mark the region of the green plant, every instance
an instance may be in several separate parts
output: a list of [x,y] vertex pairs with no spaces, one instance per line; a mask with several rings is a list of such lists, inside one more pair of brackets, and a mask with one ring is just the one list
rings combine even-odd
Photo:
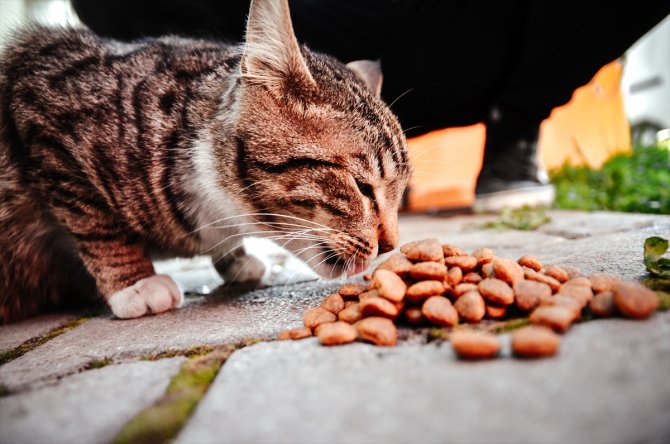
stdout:
[[630,153],[616,155],[606,161],[600,169],[596,170],[583,166],[574,166],[566,164],[558,170],[549,173],[556,190],[556,207],[568,209],[591,210],[610,210],[628,212],[670,214],[670,151],[663,147],[650,146],[652,147],[638,147]]
[[544,207],[536,207],[522,206],[524,207],[514,209],[507,207],[502,209],[496,219],[492,221],[484,223],[477,227],[487,229],[493,228],[502,229],[512,229],[528,231],[534,230],[540,226],[551,221],[550,217],[546,215]]

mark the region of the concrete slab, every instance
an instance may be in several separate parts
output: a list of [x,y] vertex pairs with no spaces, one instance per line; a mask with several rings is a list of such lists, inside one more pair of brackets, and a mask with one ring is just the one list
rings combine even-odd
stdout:
[[562,210],[560,211],[551,211],[547,213],[551,218],[551,222],[538,228],[538,232],[564,237],[570,239],[575,239],[638,229],[655,225],[670,224],[670,217],[644,214],[604,212],[600,211],[589,212],[571,211]]
[[190,421],[177,438],[176,443],[367,443],[376,442],[395,443],[504,442],[563,443],[592,442],[597,443],[666,442],[670,436],[670,325],[670,311],[646,321],[600,320],[575,326],[565,335],[559,356],[537,361],[516,360],[508,357],[488,362],[465,362],[456,360],[449,345],[406,345],[388,349],[359,344],[330,348],[319,346],[315,339],[258,344],[235,353],[226,363]]
[[[552,223],[533,231],[503,230],[494,229],[482,230],[475,227],[488,220],[492,220],[492,216],[465,216],[449,217],[411,216],[400,220],[400,226],[402,242],[429,237],[436,237],[442,241],[454,244],[468,251],[481,247],[491,248],[497,255],[515,259],[527,254],[536,255],[546,264],[573,265],[586,274],[605,271],[616,274],[625,279],[637,279],[646,275],[642,261],[644,239],[654,235],[670,237],[670,217],[653,215],[634,215],[619,213],[594,213],[551,211]],[[592,235],[582,236],[586,229],[592,229]]]
[[109,366],[99,369],[91,370],[64,378],[54,385],[6,397],[0,399],[0,443],[7,444],[61,443],[66,444],[93,444],[110,442],[127,422],[142,409],[151,405],[163,394],[171,378],[178,370],[185,358],[179,357],[152,362],[148,361]]
[[33,384],[41,384],[62,376],[76,372],[95,359],[129,360],[150,353],[156,353],[170,349],[188,348],[196,345],[230,343],[253,337],[273,337],[283,329],[301,325],[304,311],[308,308],[319,304],[326,295],[338,288],[338,283],[316,281],[293,285],[283,285],[237,294],[235,290],[226,292],[223,288],[206,297],[189,298],[185,306],[178,310],[159,315],[130,320],[122,320],[107,318],[95,318],[0,367],[0,382],[11,391],[21,390]]
[[[42,383],[77,371],[94,359],[110,358],[117,361],[176,348],[186,348],[201,344],[215,344],[237,341],[251,337],[273,337],[282,329],[300,325],[304,310],[319,303],[325,295],[336,289],[340,282],[315,281],[291,285],[290,281],[257,291],[243,291],[239,289],[218,289],[208,296],[188,298],[186,305],[179,310],[155,316],[123,321],[106,318],[95,318],[0,368],[0,382],[14,392],[36,383]],[[627,279],[639,278],[645,274],[642,262],[642,247],[645,237],[657,234],[670,236],[670,217],[630,215],[610,213],[550,212],[554,222],[542,231],[482,230],[475,227],[494,216],[464,216],[452,217],[408,216],[401,218],[400,227],[403,242],[433,236],[471,251],[484,245],[492,249],[499,255],[516,258],[526,254],[537,255],[543,262],[575,266],[587,274],[605,270]],[[594,236],[569,238],[562,236],[573,227],[592,227]],[[177,272],[196,289],[198,284],[188,273],[189,265],[182,263],[170,270]],[[198,258],[190,268],[198,277],[211,265]],[[291,263],[276,272],[274,278],[290,276]],[[275,265],[284,260],[278,253],[274,256]],[[574,228],[574,235],[584,228]]]
[[14,348],[30,339],[44,335],[53,329],[70,321],[76,318],[73,314],[62,313],[39,316],[15,323],[4,325],[0,325],[0,352],[6,351]]

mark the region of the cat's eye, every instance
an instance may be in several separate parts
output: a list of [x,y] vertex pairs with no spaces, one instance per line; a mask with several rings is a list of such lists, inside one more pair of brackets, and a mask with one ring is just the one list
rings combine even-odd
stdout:
[[371,200],[371,202],[375,203],[375,196],[373,188],[370,184],[365,183],[361,182],[358,180],[356,180],[356,184],[360,192],[365,196]]

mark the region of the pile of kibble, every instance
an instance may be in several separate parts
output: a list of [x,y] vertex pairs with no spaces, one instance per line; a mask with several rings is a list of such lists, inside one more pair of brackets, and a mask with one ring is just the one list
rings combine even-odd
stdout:
[[[338,345],[360,340],[383,346],[394,346],[397,341],[396,320],[412,326],[432,325],[449,328],[461,323],[477,324],[484,319],[503,320],[528,316],[531,325],[512,331],[512,351],[515,356],[526,357],[550,356],[556,353],[560,344],[559,333],[565,333],[575,321],[585,314],[601,317],[619,315],[639,319],[646,318],[658,308],[658,298],[654,292],[637,283],[625,282],[613,275],[602,273],[585,276],[572,267],[546,266],[535,256],[523,256],[516,261],[496,256],[489,248],[480,248],[470,254],[459,248],[431,238],[408,243],[378,266],[371,275],[367,275],[368,285],[344,284],[338,292],[327,296],[320,306],[308,309],[304,315],[304,326],[281,332],[279,339],[300,339],[316,335],[322,345]],[[472,359],[496,357],[502,345],[495,334],[478,329],[456,329],[449,334],[449,340],[459,357]]]

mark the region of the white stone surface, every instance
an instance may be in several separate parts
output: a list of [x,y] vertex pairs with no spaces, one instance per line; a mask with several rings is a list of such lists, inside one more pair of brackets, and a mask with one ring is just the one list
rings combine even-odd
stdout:
[[164,392],[172,376],[176,374],[185,358],[179,357],[152,362],[146,361],[109,366],[87,371],[64,378],[53,385],[0,398],[0,444],[95,444],[109,443],[129,420],[141,410],[153,404]]
[[507,355],[495,361],[467,362],[456,360],[449,345],[407,345],[388,349],[359,344],[331,348],[319,346],[315,339],[291,342],[264,343],[236,352],[226,363],[190,421],[177,438],[177,443],[434,443],[665,443],[670,435],[670,313],[665,312],[648,321],[601,320],[575,326],[565,336],[558,356],[540,360],[516,360]]

